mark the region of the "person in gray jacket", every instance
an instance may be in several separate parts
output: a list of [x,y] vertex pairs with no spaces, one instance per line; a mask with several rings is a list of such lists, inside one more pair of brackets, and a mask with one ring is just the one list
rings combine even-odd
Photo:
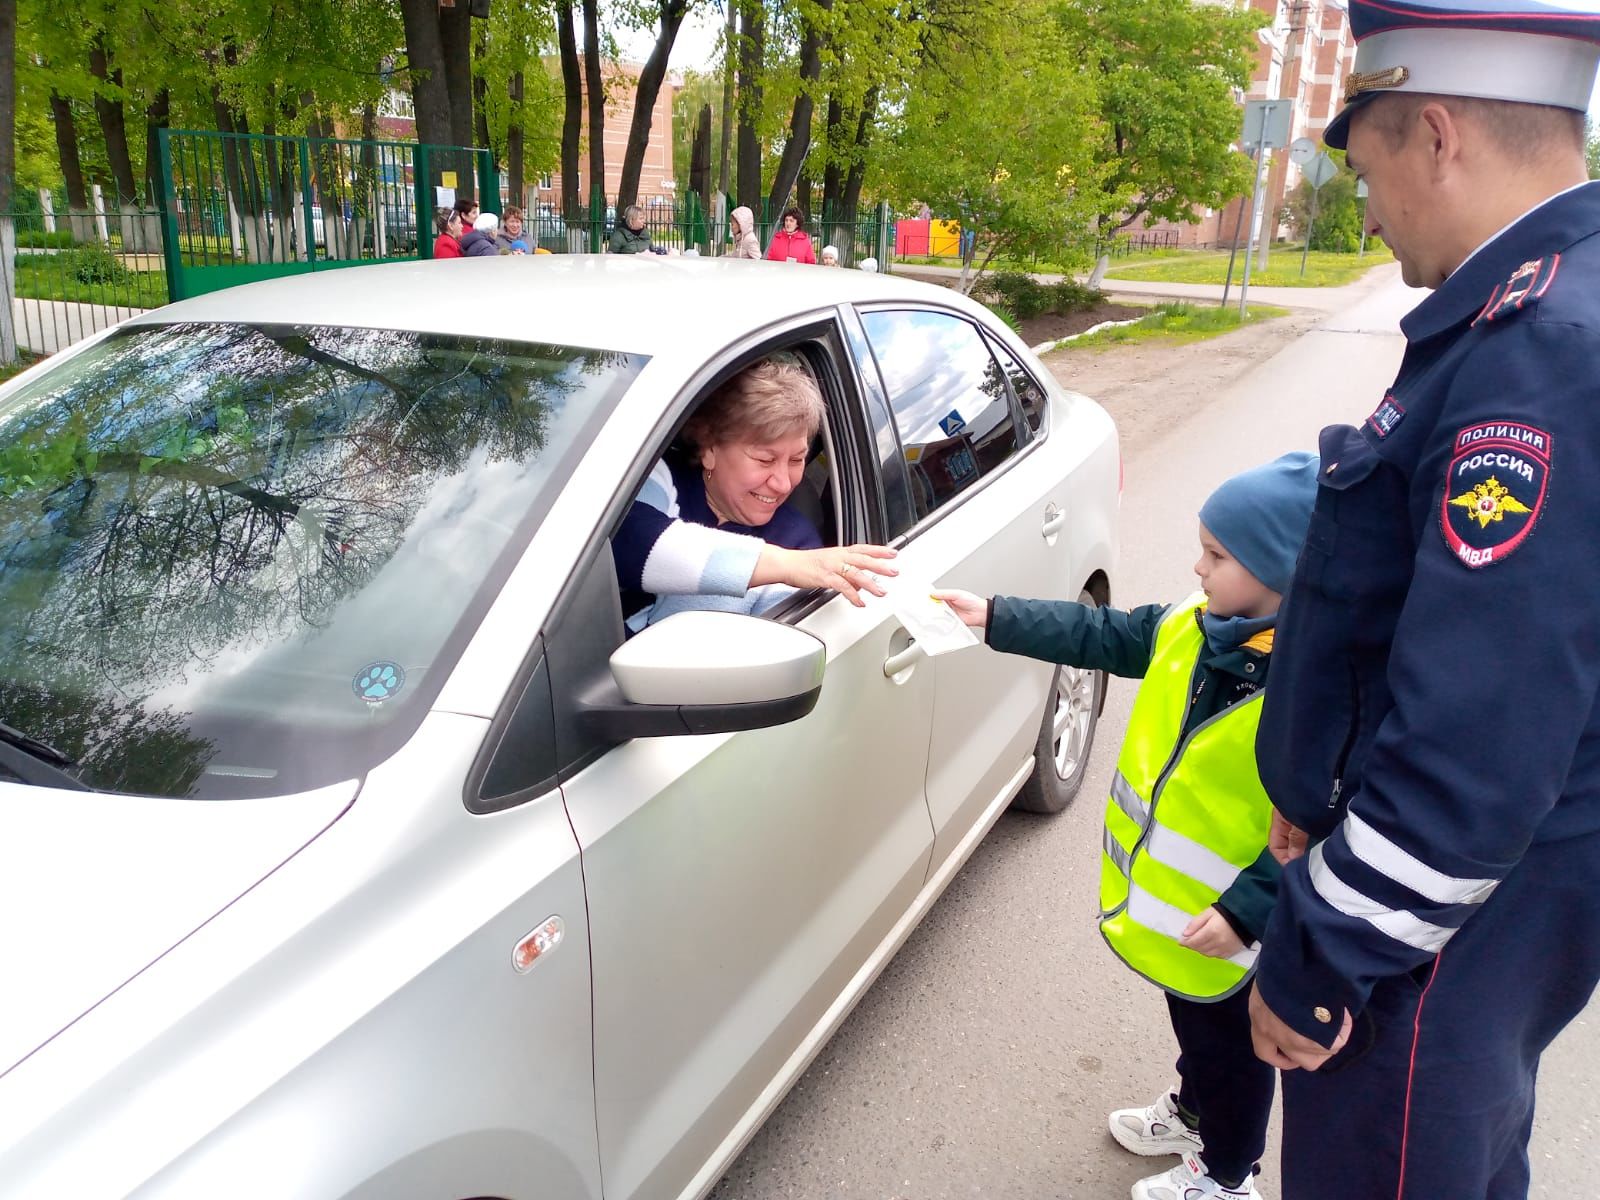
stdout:
[[611,234],[608,245],[610,253],[633,254],[648,252],[652,249],[649,234],[645,230],[645,212],[639,205],[629,205],[623,211],[620,219]]

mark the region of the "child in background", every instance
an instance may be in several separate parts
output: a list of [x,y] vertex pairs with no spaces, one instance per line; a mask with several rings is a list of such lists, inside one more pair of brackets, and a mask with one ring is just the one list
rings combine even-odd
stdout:
[[1276,1072],[1253,1054],[1247,1000],[1256,944],[1266,927],[1281,869],[1267,850],[1272,807],[1257,773],[1254,748],[1278,609],[1306,533],[1317,487],[1317,458],[1296,452],[1234,477],[1217,489],[1200,510],[1201,555],[1194,568],[1203,590],[1178,604],[1122,611],[1067,602],[979,596],[955,590],[934,593],[998,650],[1143,680],[1134,704],[1106,811],[1101,854],[1100,931],[1113,951],[1131,968],[1164,989],[1179,1050],[1179,1085],[1149,1106],[1112,1111],[1108,1130],[1120,1145],[1138,1155],[1181,1154],[1179,1165],[1134,1184],[1132,1200],[1257,1200],[1254,1178],[1264,1146]]

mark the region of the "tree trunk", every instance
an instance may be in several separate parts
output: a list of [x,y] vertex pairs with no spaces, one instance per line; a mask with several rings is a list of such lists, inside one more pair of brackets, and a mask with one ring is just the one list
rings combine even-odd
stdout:
[[[471,77],[474,139],[470,144],[480,147],[491,147],[487,118],[487,78],[474,71]],[[474,61],[481,61],[487,54],[488,22],[480,19],[473,29],[472,41]]]
[[161,88],[145,110],[146,136],[145,187],[146,204],[153,209],[159,207],[163,202],[159,164],[160,155],[159,130],[169,127],[171,94],[167,88]]
[[102,132],[119,208],[136,206],[138,202],[138,188],[133,172],[127,137],[123,101],[106,93],[112,90],[121,91],[122,71],[112,67],[102,31],[96,37],[89,51],[89,72],[98,82],[93,102]]
[[[855,225],[866,165],[866,150],[870,137],[878,100],[878,88],[868,90],[858,120],[856,134],[853,142],[851,163],[846,177],[842,202],[841,220],[851,226]],[[880,269],[887,270],[887,264],[880,264]]]
[[653,115],[661,85],[665,77],[672,46],[687,9],[689,0],[660,0],[660,27],[655,44],[639,76],[628,140],[623,161],[616,204],[620,214],[621,209],[637,202],[639,181],[653,121]]
[[451,141],[450,94],[448,88],[443,44],[441,37],[437,0],[400,0],[406,45],[406,53],[416,125],[417,140],[424,144],[444,145]]
[[[92,220],[89,215],[90,203],[81,164],[74,116],[69,102],[52,90],[49,100],[55,131],[59,160],[65,184],[68,203],[69,226],[74,242],[88,242],[93,240]],[[6,187],[10,187],[14,178],[14,171],[6,176]],[[0,0],[10,5],[13,0]]]
[[[450,145],[468,146],[474,144],[473,84],[472,75],[472,33],[470,7],[465,3],[458,3],[452,8],[436,8],[446,85],[450,107]],[[457,191],[469,196],[474,195],[473,176],[469,166],[464,177],[458,180]]]
[[737,31],[737,11],[734,3],[730,2],[726,4],[726,21],[724,35],[723,89],[721,117],[718,189],[726,198],[730,187],[730,155],[733,121],[732,111],[734,94],[735,50]]
[[601,66],[598,14],[599,0],[581,0],[584,29],[584,62],[583,73],[588,102],[589,177],[587,190],[591,198],[596,192],[604,192],[606,180],[604,146],[605,113],[604,108],[604,83]]
[[[513,110],[507,132],[507,160],[508,186],[512,204],[520,208],[526,207],[526,197],[524,155],[524,134],[520,107],[524,97],[525,79],[522,71],[517,71],[510,80],[509,93],[513,106]],[[531,214],[528,223],[532,223]]]
[[15,260],[15,232],[13,220],[9,217],[15,173],[15,70],[16,0],[0,0],[0,363],[10,364],[18,358],[12,299],[14,289],[12,264]]
[[[819,77],[821,67],[822,31],[807,20],[804,25],[801,45],[799,87],[793,105],[788,137],[776,171],[769,198],[771,210],[777,212],[788,198],[794,186],[810,147],[812,118],[814,107],[812,88]],[[817,0],[817,8],[825,12],[831,10],[832,0]]]
[[709,204],[711,181],[711,136],[712,114],[711,105],[705,104],[700,111],[692,144],[691,159],[688,175],[688,189],[698,194],[704,203]]
[[1110,253],[1104,253],[1099,256],[1088,280],[1087,285],[1090,289],[1099,290],[1110,265]]
[[752,208],[759,225],[764,214],[759,212],[762,188],[761,171],[761,148],[755,126],[760,114],[762,93],[761,76],[764,57],[764,0],[744,0],[741,4],[741,38],[739,52],[738,81],[739,111],[737,137],[737,204]]
[[558,39],[564,94],[564,113],[561,151],[562,211],[565,221],[578,221],[582,206],[579,172],[583,98],[582,81],[570,0],[558,0],[556,11]]
[[825,216],[838,219],[843,190],[844,171],[841,165],[843,151],[841,145],[844,116],[842,107],[836,95],[830,95],[827,107],[826,125],[824,141],[827,153],[823,176],[823,209]]

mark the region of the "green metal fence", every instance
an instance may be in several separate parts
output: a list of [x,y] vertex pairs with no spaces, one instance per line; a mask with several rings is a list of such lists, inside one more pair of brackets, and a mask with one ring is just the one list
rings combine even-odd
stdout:
[[168,287],[160,245],[160,221],[153,210],[102,204],[91,210],[47,209],[37,203],[0,214],[0,294],[11,297],[11,318],[15,342],[26,355],[48,355],[139,312],[168,302]]
[[163,243],[171,297],[179,299],[250,281],[322,269],[432,256],[435,209],[451,198],[477,196],[485,210],[498,211],[499,185],[489,150],[393,142],[164,130],[160,131]]

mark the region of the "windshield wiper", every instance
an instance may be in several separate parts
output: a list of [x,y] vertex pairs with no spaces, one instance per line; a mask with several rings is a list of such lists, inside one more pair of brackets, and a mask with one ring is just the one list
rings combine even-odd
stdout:
[[80,764],[51,745],[0,721],[0,763],[26,782],[34,785],[81,790],[95,790],[72,773],[81,770]]

